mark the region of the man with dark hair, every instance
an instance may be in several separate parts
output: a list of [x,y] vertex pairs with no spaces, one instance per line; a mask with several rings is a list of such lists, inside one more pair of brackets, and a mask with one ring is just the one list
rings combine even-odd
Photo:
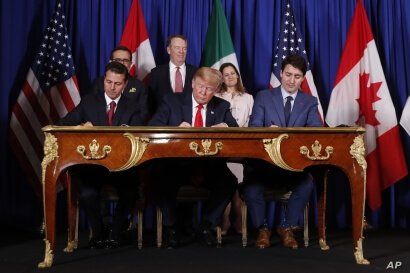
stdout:
[[[203,245],[213,246],[217,243],[211,230],[219,223],[224,210],[236,189],[237,183],[236,178],[227,167],[226,162],[215,158],[211,160],[206,159],[200,160],[184,160],[180,159],[162,160],[155,165],[154,180],[159,184],[156,188],[159,194],[159,205],[162,209],[165,229],[164,236],[164,244],[170,248],[178,247],[178,238],[176,228],[176,198],[179,187],[186,184],[201,185],[211,190],[210,197],[204,210],[205,214],[197,232],[197,238]],[[230,103],[213,95],[220,89],[222,81],[222,75],[218,70],[207,67],[203,67],[196,71],[191,84],[193,89],[192,93],[182,94],[168,94],[149,123],[149,125],[158,126],[201,127],[234,127],[238,126],[230,111]]]
[[[129,77],[126,85],[122,92],[123,92],[123,95],[137,102],[138,107],[140,110],[141,117],[144,122],[147,122],[149,118],[148,99],[148,94],[146,89],[143,83],[135,77]],[[125,46],[120,45],[115,48],[111,51],[110,58],[109,62],[117,62],[123,64],[129,72],[132,62],[132,54],[130,50]],[[98,92],[104,89],[104,75],[94,80],[92,87],[92,92]]]
[[[271,232],[268,228],[265,219],[265,202],[263,196],[265,188],[284,188],[291,193],[287,206],[286,213],[277,230],[284,246],[293,249],[297,249],[298,245],[294,237],[293,231],[297,225],[298,217],[308,201],[313,187],[313,180],[310,174],[306,172],[297,173],[283,170],[272,166],[266,162],[250,162],[245,167],[245,182],[244,195],[254,227],[259,229],[257,240],[255,244],[259,249],[270,247]],[[306,62],[300,55],[290,55],[283,61],[280,74],[281,80],[281,86],[271,90],[260,91],[256,96],[250,120],[249,127],[323,127],[318,111],[318,103],[315,97],[299,91],[300,86],[304,79],[306,71]]]
[[[117,247],[120,242],[120,236],[122,232],[127,226],[127,217],[134,207],[138,186],[136,182],[135,169],[116,173],[111,173],[101,166],[86,165],[88,166],[76,166],[70,169],[71,177],[78,183],[79,197],[80,201],[84,207],[88,217],[92,231],[92,236],[89,243],[90,248]],[[124,89],[127,84],[128,70],[124,65],[118,62],[110,62],[106,67],[103,85],[104,90],[99,90],[84,97],[76,108],[59,121],[58,125],[69,126],[119,126],[123,125],[140,126],[144,124],[140,114],[140,107],[134,100],[122,95]],[[100,199],[100,191],[104,183],[108,183],[117,189],[119,199],[115,211],[111,233],[108,239],[106,237],[101,216]]]
[[187,54],[188,44],[187,38],[182,35],[173,35],[168,37],[166,46],[167,52],[170,57],[170,62],[167,64],[160,65],[152,69],[148,87],[151,112],[154,113],[165,95],[173,93],[192,93],[191,81],[196,69],[197,68],[192,65],[185,63]]

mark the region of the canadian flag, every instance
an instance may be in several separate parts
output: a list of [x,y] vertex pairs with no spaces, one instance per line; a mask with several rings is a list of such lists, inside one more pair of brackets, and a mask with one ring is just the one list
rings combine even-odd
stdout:
[[409,136],[410,134],[410,98],[409,96],[404,107],[400,121],[400,123],[402,126],[406,131]]
[[152,68],[156,67],[152,50],[149,39],[143,14],[139,0],[133,0],[127,20],[121,39],[120,44],[126,46],[131,50],[132,54],[132,66],[130,72],[132,76],[136,75],[139,80],[143,80],[150,72]]
[[353,126],[358,125],[365,127],[366,131],[365,137],[367,168],[367,194],[369,207],[374,210],[381,206],[382,200],[380,192],[407,175],[407,168],[402,147],[395,110],[389,92],[374,39],[362,1],[358,0],[341,59],[333,90],[330,99],[326,121],[330,127],[342,124]]

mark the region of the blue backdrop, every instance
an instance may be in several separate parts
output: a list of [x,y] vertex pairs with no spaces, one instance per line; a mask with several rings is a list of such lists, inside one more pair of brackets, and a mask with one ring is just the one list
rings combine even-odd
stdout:
[[[5,224],[21,226],[35,226],[41,218],[41,206],[33,194],[7,144],[7,133],[11,108],[15,101],[37,49],[44,29],[53,11],[56,0],[16,0],[0,2],[0,59],[2,63],[0,81],[3,86],[0,92],[0,143],[3,148],[0,157],[0,216]],[[82,92],[87,89],[93,79],[102,73],[111,49],[119,42],[132,0],[65,0],[64,4],[77,74]],[[251,94],[268,86],[272,62],[272,54],[280,27],[282,0],[222,0],[245,86]],[[306,42],[306,47],[320,97],[325,113],[338,67],[341,54],[357,0],[291,0],[294,12]],[[372,28],[394,104],[399,118],[410,90],[410,0],[363,0]],[[166,37],[172,34],[181,33],[187,36],[189,41],[188,62],[195,65],[199,64],[208,24],[214,0],[140,0],[156,62],[160,64],[168,61],[165,46]],[[384,204],[381,210],[367,216],[375,225],[409,227],[410,181],[406,178],[384,193]],[[350,213],[348,187],[338,173],[333,173],[328,194],[329,226],[348,227]],[[409,137],[402,131],[407,158],[410,150]]]

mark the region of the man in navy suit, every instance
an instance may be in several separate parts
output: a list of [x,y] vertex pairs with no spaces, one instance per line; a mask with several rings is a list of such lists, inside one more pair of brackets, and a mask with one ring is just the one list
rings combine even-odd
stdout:
[[[127,83],[122,92],[124,96],[135,101],[140,112],[141,117],[143,121],[148,121],[149,117],[148,100],[148,93],[143,83],[135,77],[129,76]],[[132,55],[131,51],[127,47],[120,45],[115,48],[111,51],[110,58],[109,62],[117,62],[121,63],[129,70],[131,69]],[[93,92],[104,92],[104,80],[105,76],[101,76],[94,80],[91,90]]]
[[[211,190],[209,199],[205,208],[205,214],[197,232],[197,238],[203,245],[213,246],[217,243],[211,230],[219,223],[225,208],[236,189],[237,183],[235,176],[231,173],[224,160],[215,159],[201,159],[185,160],[181,159],[163,160],[154,167],[158,169],[154,172],[156,176],[154,180],[160,184],[156,188],[159,192],[159,205],[163,211],[164,233],[164,244],[169,248],[174,248],[179,245],[176,227],[176,198],[179,187],[186,184],[202,185]],[[170,94],[166,96],[148,125],[159,126],[200,127],[234,127],[238,126],[230,111],[230,106],[229,102],[214,96],[221,86],[223,75],[217,70],[205,66],[196,71],[192,81],[192,93],[182,94]]]
[[178,93],[190,94],[192,91],[192,78],[196,70],[195,66],[186,63],[186,58],[188,46],[188,42],[186,37],[182,35],[172,35],[167,40],[166,44],[168,53],[170,57],[170,62],[153,68],[150,75],[148,90],[150,109],[152,113],[155,113],[162,100],[167,94]]
[[[83,204],[89,220],[92,231],[92,237],[89,243],[89,248],[103,248],[101,247],[113,248],[118,246],[121,234],[127,226],[127,217],[132,210],[135,204],[135,200],[138,187],[135,176],[135,170],[132,169],[127,171],[116,173],[110,173],[104,168],[97,166],[89,165],[87,166],[79,166],[70,170],[73,180],[77,181],[80,201]],[[144,124],[140,114],[140,105],[133,100],[127,97],[122,95],[123,90],[127,84],[128,74],[128,69],[120,63],[116,62],[110,62],[106,67],[104,79],[104,89],[97,92],[93,92],[83,98],[78,106],[59,121],[58,125],[71,126],[117,126],[128,125],[139,126]],[[104,183],[112,184],[117,190],[119,199],[115,211],[111,233],[106,239],[101,215],[100,200],[100,191]]]
[[[265,220],[265,202],[263,196],[265,188],[282,186],[291,191],[291,195],[287,205],[286,213],[277,229],[279,235],[284,246],[293,249],[297,249],[298,245],[294,237],[293,231],[297,225],[298,216],[305,206],[310,196],[313,186],[313,181],[311,175],[305,172],[297,173],[286,171],[272,166],[266,162],[254,162],[246,166],[244,195],[254,227],[259,229],[256,245],[259,249],[270,247],[271,232],[267,227]],[[301,56],[295,55],[289,55],[282,63],[281,71],[280,75],[281,79],[281,86],[274,89],[260,91],[256,96],[249,125],[251,127],[323,127],[322,123],[318,110],[318,103],[316,98],[303,92],[299,91],[300,86],[303,81],[307,68],[306,61]]]

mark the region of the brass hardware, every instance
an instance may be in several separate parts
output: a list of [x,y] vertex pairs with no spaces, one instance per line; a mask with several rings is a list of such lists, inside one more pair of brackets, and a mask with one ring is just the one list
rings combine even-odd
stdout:
[[286,170],[298,172],[302,172],[304,170],[300,169],[297,169],[293,168],[286,164],[281,155],[280,149],[281,143],[283,139],[287,139],[289,137],[288,134],[281,134],[278,138],[270,139],[263,139],[264,146],[265,150],[268,154],[274,164]]
[[111,151],[111,146],[107,145],[104,145],[103,149],[101,154],[98,154],[99,146],[100,146],[96,139],[93,139],[89,146],[90,154],[92,155],[87,156],[86,153],[86,149],[84,145],[81,145],[77,146],[77,153],[79,153],[84,159],[89,160],[97,160],[104,159]]
[[52,266],[53,260],[54,255],[52,249],[51,251],[51,246],[49,241],[45,239],[44,238],[45,244],[45,254],[44,261],[39,263],[38,266],[38,268],[48,268]]
[[203,152],[199,151],[198,149],[199,145],[195,142],[191,142],[189,145],[189,148],[195,152],[198,156],[209,156],[216,155],[221,149],[222,151],[223,146],[222,142],[216,142],[215,145],[215,149],[214,151],[210,151],[210,148],[212,144],[212,140],[210,139],[202,139],[201,142],[203,148]]
[[63,251],[69,253],[73,252],[76,248],[77,250],[78,245],[78,241],[76,240],[72,240],[74,241],[68,241],[67,244],[66,249],[65,247]]
[[45,133],[44,150],[44,155],[43,160],[41,164],[42,168],[42,183],[44,186],[45,180],[45,175],[47,166],[57,157],[58,157],[58,145],[57,138],[53,135],[49,133]]
[[357,242],[357,247],[355,247],[355,251],[354,254],[357,264],[368,265],[371,263],[366,259],[364,258],[363,253],[362,242],[363,238],[360,238]]
[[114,169],[113,171],[119,171],[126,170],[134,166],[136,166],[144,153],[150,140],[147,138],[134,137],[134,135],[130,133],[124,133],[124,135],[123,136],[129,139],[131,143],[131,152],[130,157],[126,163],[118,169]]
[[322,251],[323,250],[329,250],[330,248],[327,244],[326,240],[322,238],[320,239],[319,240],[319,245]]
[[365,148],[364,144],[363,135],[360,135],[356,137],[355,138],[352,145],[350,147],[350,154],[351,154],[353,158],[355,158],[358,164],[363,168],[365,174],[366,173],[367,165],[367,163],[365,157]]
[[332,154],[334,149],[332,146],[328,146],[325,148],[326,156],[322,156],[321,154],[322,146],[319,142],[318,140],[315,140],[313,144],[311,146],[313,153],[313,155],[310,154],[310,150],[305,146],[301,146],[300,148],[300,152],[301,154],[306,156],[309,159],[313,161],[320,160],[325,160],[329,159],[331,154]]

